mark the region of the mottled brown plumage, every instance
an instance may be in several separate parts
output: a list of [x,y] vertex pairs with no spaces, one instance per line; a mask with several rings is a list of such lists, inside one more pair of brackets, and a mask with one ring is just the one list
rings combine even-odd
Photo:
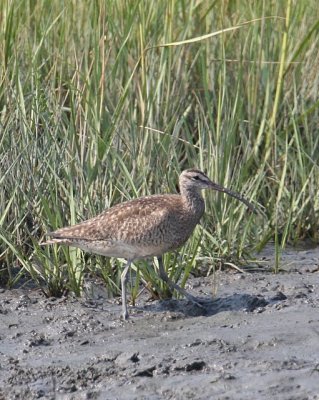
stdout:
[[[87,249],[88,246],[92,252],[105,256],[120,257],[131,259],[140,259],[152,256],[158,256],[170,250],[180,247],[189,237],[204,211],[204,206],[200,205],[200,209],[192,210],[186,202],[181,202],[181,195],[155,195],[141,198],[119,204],[107,210],[96,217],[79,224],[57,230],[50,235],[55,238],[51,241]],[[180,229],[181,223],[185,229]]]
[[128,318],[125,286],[127,273],[131,262],[140,259],[152,257],[159,257],[159,272],[162,279],[167,282],[170,287],[177,290],[191,300],[196,302],[194,298],[176,284],[170,281],[163,267],[161,255],[166,252],[178,249],[187,241],[204,212],[205,206],[201,191],[209,188],[224,192],[244,202],[248,207],[253,209],[252,205],[240,195],[214,183],[201,171],[194,169],[190,169],[182,172],[179,179],[180,189],[180,195],[171,194],[146,196],[116,205],[97,216],[74,226],[66,227],[48,234],[53,238],[44,244],[56,243],[80,248],[86,251],[110,257],[124,258],[128,261],[121,277],[122,289],[123,319]]

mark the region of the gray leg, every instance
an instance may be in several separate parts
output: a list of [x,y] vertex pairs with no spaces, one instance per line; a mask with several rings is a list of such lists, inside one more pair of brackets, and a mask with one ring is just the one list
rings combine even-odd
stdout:
[[129,317],[128,308],[127,310],[126,292],[127,274],[128,272],[132,261],[130,260],[128,260],[121,275],[121,281],[122,301],[122,314],[123,320],[127,320]]
[[195,297],[191,295],[184,289],[170,280],[166,273],[164,268],[163,263],[162,257],[158,257],[159,269],[159,275],[162,280],[167,283],[170,288],[173,291],[175,289],[190,301],[199,306],[202,307],[198,302],[198,301]]

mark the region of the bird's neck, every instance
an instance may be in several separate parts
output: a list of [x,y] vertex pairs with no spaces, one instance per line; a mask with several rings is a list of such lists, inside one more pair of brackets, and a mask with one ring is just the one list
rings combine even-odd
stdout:
[[194,188],[182,188],[181,186],[181,195],[183,199],[184,206],[188,208],[190,210],[195,214],[197,214],[200,218],[203,214],[205,210],[205,205],[203,197],[200,190],[198,190]]

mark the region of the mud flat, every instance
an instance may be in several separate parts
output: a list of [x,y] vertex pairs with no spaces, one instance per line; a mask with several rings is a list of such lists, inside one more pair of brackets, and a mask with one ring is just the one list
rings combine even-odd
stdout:
[[184,300],[146,302],[147,297],[139,299],[137,307],[131,309],[131,319],[127,324],[119,320],[121,306],[114,301],[93,293],[93,298],[78,300],[73,298],[47,299],[37,290],[0,290],[0,399],[152,399],[267,399],[294,400],[319,399],[319,249],[287,250],[282,259],[283,271],[275,276],[271,271],[273,260],[268,249],[264,255],[264,267],[259,271],[244,274],[232,269],[220,272],[213,277],[190,279],[188,290],[201,297],[209,298],[217,282],[217,297],[205,303],[205,309],[201,309]]

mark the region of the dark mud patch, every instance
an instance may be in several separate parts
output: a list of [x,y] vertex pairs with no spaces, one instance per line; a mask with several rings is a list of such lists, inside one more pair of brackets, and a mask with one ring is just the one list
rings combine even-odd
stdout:
[[257,309],[261,309],[270,303],[269,301],[262,296],[256,296],[248,294],[236,294],[228,296],[214,299],[209,298],[197,297],[199,306],[189,301],[172,299],[163,301],[159,301],[155,303],[143,306],[144,311],[157,312],[164,312],[179,313],[183,317],[207,316],[211,316],[223,311],[239,311],[239,310],[252,312]]
[[[282,261],[283,273],[274,276],[270,271],[274,261],[266,253],[262,271],[242,274],[232,270],[220,272],[213,277],[192,279],[188,290],[199,297],[203,308],[184,300],[157,301],[150,303],[141,298],[136,306],[130,308],[131,318],[126,324],[119,319],[121,306],[101,296],[78,300],[73,298],[47,299],[37,290],[0,290],[0,399],[239,399],[319,399],[319,252],[315,250],[300,251],[288,250]],[[212,297],[212,291],[218,286],[217,296]]]

